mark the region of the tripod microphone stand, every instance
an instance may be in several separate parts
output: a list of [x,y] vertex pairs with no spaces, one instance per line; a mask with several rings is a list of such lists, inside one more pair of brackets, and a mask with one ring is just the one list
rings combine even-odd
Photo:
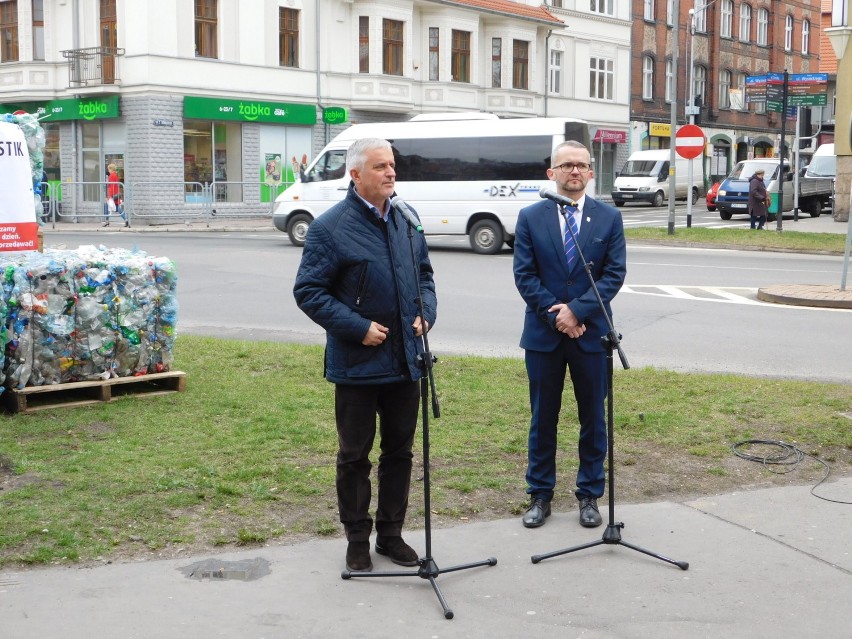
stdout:
[[497,564],[497,559],[493,557],[476,562],[444,568],[439,568],[432,555],[431,532],[431,506],[429,422],[428,408],[431,388],[432,407],[435,418],[440,417],[440,413],[433,375],[433,364],[436,360],[431,354],[429,350],[422,296],[419,290],[420,272],[412,232],[412,222],[408,221],[408,234],[414,271],[418,285],[417,302],[423,327],[422,337],[423,353],[418,356],[418,363],[423,372],[421,379],[421,414],[423,438],[424,492],[425,524],[425,556],[418,559],[418,570],[400,571],[368,572],[344,570],[341,575],[344,580],[356,577],[419,577],[429,581],[443,609],[445,619],[452,619],[455,615],[448,605],[436,581],[437,577],[441,574],[482,566],[493,566]]
[[606,348],[607,372],[607,425],[609,498],[608,503],[608,524],[600,540],[538,555],[532,555],[531,560],[534,565],[545,559],[597,546],[603,544],[621,545],[677,566],[683,570],[687,570],[689,566],[688,562],[675,560],[624,541],[621,536],[621,530],[625,524],[615,521],[615,484],[614,461],[613,368],[613,351],[617,349],[624,370],[629,369],[629,365],[620,344],[620,335],[616,332],[601,296],[591,271],[592,264],[586,261],[579,244],[577,237],[568,221],[564,207],[560,209],[574,242],[578,256],[584,267],[608,327],[608,333],[600,339]]

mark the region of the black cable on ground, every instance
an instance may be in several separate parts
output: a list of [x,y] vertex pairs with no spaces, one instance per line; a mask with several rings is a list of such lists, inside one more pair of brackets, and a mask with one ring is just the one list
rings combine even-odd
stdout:
[[[819,463],[825,468],[825,475],[810,490],[811,494],[820,499],[834,503],[852,505],[852,502],[832,499],[819,495],[814,492],[830,475],[831,467],[824,461],[803,451],[794,445],[778,440],[761,440],[753,439],[734,443],[731,448],[732,452],[737,456],[748,461],[758,462],[763,464],[769,472],[776,474],[785,474],[793,471],[798,464],[806,457],[810,458]],[[769,456],[756,455],[740,450],[741,447],[751,446],[758,445],[779,448],[779,453]],[[787,470],[772,470],[772,465],[789,466]]]

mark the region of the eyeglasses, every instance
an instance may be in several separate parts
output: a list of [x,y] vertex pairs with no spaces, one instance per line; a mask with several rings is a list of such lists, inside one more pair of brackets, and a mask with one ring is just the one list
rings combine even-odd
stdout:
[[551,168],[554,170],[558,169],[565,173],[571,173],[575,169],[580,173],[587,173],[591,168],[589,164],[585,163],[578,163],[566,162]]

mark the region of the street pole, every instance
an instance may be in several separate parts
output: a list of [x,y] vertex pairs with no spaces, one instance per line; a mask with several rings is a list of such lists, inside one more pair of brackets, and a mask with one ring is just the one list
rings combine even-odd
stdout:
[[669,176],[668,219],[668,235],[674,235],[675,219],[675,204],[676,182],[675,171],[676,161],[675,138],[677,123],[677,64],[679,53],[679,15],[680,5],[679,0],[673,0],[672,13],[673,30],[672,35],[672,84],[670,126],[670,153]]
[[[687,112],[689,115],[689,123],[694,125],[695,119],[695,115],[694,110],[695,106],[694,83],[694,44],[695,22],[695,8],[689,10],[690,21],[689,25],[690,37],[690,56],[688,73],[689,93],[689,98]],[[688,169],[688,178],[687,182],[688,186],[687,207],[687,228],[691,228],[692,216],[692,198],[693,170],[694,158],[689,160]]]
[[[850,191],[850,198],[849,207],[847,215],[847,231],[843,262],[840,290],[845,292],[846,288],[847,276],[850,258],[850,252],[852,252],[852,191]],[[852,115],[850,115],[849,130],[850,146],[852,146]]]
[[784,154],[786,142],[786,120],[788,105],[788,72],[785,68],[783,79],[782,108],[781,117],[782,121],[781,126],[781,137],[780,152],[778,200],[776,209],[777,231],[782,232],[784,181],[786,176],[784,170]]

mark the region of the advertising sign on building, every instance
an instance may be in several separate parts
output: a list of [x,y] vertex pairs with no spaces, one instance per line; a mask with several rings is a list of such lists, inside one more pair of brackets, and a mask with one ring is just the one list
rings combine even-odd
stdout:
[[7,122],[0,122],[0,251],[29,251],[38,249],[38,224],[35,217],[35,210],[32,172],[27,144],[23,133],[17,125]]
[[259,101],[251,99],[241,100],[187,96],[184,100],[184,116],[188,118],[216,120],[225,120],[247,122],[260,122],[284,124],[297,124],[312,125],[316,124],[316,107],[311,104],[295,104]]

